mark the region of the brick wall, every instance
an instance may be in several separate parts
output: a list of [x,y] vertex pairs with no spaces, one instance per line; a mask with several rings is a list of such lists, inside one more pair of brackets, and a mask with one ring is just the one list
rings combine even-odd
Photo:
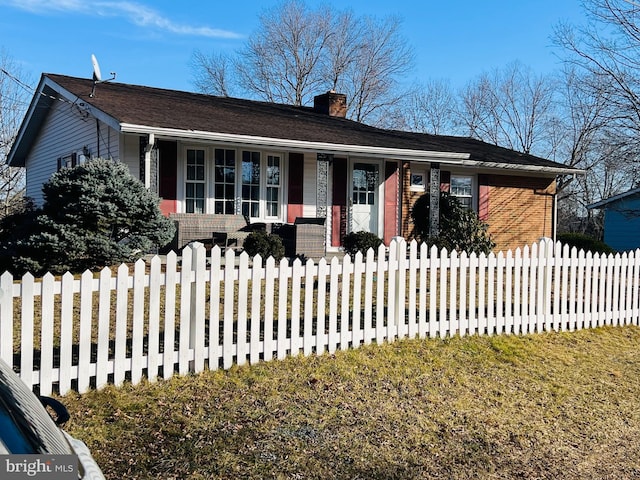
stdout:
[[489,226],[489,232],[496,243],[496,251],[518,248],[536,242],[542,237],[551,237],[553,233],[553,196],[556,187],[555,179],[490,175],[486,177],[488,189],[488,203],[487,222]]
[[[495,251],[513,249],[536,242],[542,237],[551,237],[553,233],[553,195],[556,187],[554,179],[495,175],[479,175],[476,196],[479,192],[483,195],[479,200],[479,210],[489,226],[489,232],[496,245]],[[410,162],[404,162],[402,180],[402,235],[409,239],[413,238],[413,224],[410,213],[413,204],[423,193],[410,190]],[[441,183],[450,177],[445,169],[441,171]]]

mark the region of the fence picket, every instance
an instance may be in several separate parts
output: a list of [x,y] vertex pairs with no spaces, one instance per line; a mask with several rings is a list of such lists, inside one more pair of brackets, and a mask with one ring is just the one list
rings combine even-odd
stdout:
[[[209,368],[216,371],[220,366],[220,362],[222,358],[222,351],[220,339],[220,286],[223,279],[223,272],[221,268],[221,251],[220,247],[216,245],[210,250],[210,286],[209,309]],[[261,265],[261,261],[259,256],[253,260]]]
[[487,258],[487,288],[486,305],[487,333],[490,335],[498,334],[497,327],[495,305],[495,300],[496,296],[495,289],[495,281],[497,262],[494,254],[490,253]]
[[477,303],[476,299],[477,287],[477,277],[478,259],[475,252],[472,252],[469,258],[469,276],[468,274],[469,282],[469,335],[479,334],[478,317],[476,307]]
[[365,267],[364,296],[364,344],[369,345],[375,337],[373,326],[373,286],[375,270],[374,255],[375,255],[374,250],[370,248],[367,250]]
[[512,309],[513,301],[513,263],[514,265],[513,252],[508,250],[504,261],[505,265],[504,308],[504,317],[505,333],[508,334],[515,333],[514,322],[514,318]]
[[362,323],[363,312],[362,311],[362,288],[363,260],[362,252],[358,251],[354,257],[353,268],[353,279],[352,308],[352,343],[354,347],[358,346],[364,342],[364,329]]
[[188,374],[190,355],[189,349],[190,337],[191,315],[192,314],[191,301],[192,278],[193,274],[192,269],[193,248],[184,248],[182,254],[182,261],[180,275],[180,302],[179,306],[180,310],[178,336],[179,340],[178,347],[178,374],[183,375]]
[[175,338],[176,307],[177,271],[177,256],[175,252],[171,252],[166,256],[164,289],[165,295],[164,322],[163,337],[163,379],[168,379],[173,376],[176,361]]
[[264,351],[263,356],[265,361],[269,361],[273,358],[273,354],[275,350],[274,343],[274,306],[275,282],[276,278],[275,271],[275,259],[271,256],[266,259],[265,278],[265,294],[264,299],[265,303],[264,332]]
[[39,368],[40,376],[39,380],[40,390],[40,394],[49,396],[52,392],[53,356],[54,324],[54,276],[50,273],[46,273],[42,279],[41,306],[41,331],[40,335],[41,341],[40,363]]
[[329,276],[330,274],[329,292],[328,290],[329,300],[328,338],[328,350],[332,355],[336,351],[339,340],[337,327],[338,307],[339,269],[339,264],[338,259],[335,257],[331,260]]
[[9,366],[13,367],[13,355],[14,351],[13,342],[13,328],[14,324],[13,317],[14,314],[13,309],[13,276],[8,272],[4,272],[0,277],[0,359],[6,362]]
[[74,285],[75,281],[73,275],[68,272],[62,276],[61,281],[60,316],[60,349],[59,382],[59,391],[62,396],[71,391],[72,377],[72,351],[74,342],[73,339],[73,315]]
[[97,344],[96,367],[96,389],[102,389],[108,382],[109,364],[109,342],[110,326],[111,304],[111,293],[112,289],[111,284],[112,272],[107,266],[101,270],[99,279],[98,312],[98,329]]
[[634,325],[640,325],[640,253],[640,249],[635,250],[633,253],[633,287],[631,287],[632,293],[631,305],[632,311],[631,315],[632,319],[631,323]]
[[200,243],[195,243],[193,250],[193,261],[192,265],[193,275],[193,286],[191,292],[191,319],[189,349],[193,364],[190,370],[196,373],[204,371],[205,349],[205,304],[206,300],[205,296],[206,278],[206,251],[204,245]]
[[242,365],[246,364],[248,351],[247,336],[249,289],[249,280],[250,276],[249,265],[249,256],[245,251],[240,256],[238,268],[238,280],[237,331],[237,364]]
[[344,256],[342,264],[342,278],[340,292],[339,336],[340,350],[347,350],[352,342],[351,317],[351,310],[350,306],[351,294],[351,275],[353,270],[349,254]]
[[224,280],[223,320],[222,360],[224,369],[230,368],[233,363],[233,358],[237,351],[236,345],[234,345],[234,336],[236,325],[234,321],[234,304],[235,276],[235,253],[232,249],[228,249],[225,253]]
[[145,264],[141,258],[134,265],[133,311],[132,326],[132,337],[131,360],[132,364],[131,371],[131,381],[133,385],[139,384],[142,379],[143,369],[143,354],[145,322],[145,289],[146,285]]
[[323,353],[328,345],[327,327],[326,318],[326,299],[327,293],[326,289],[327,283],[327,264],[326,259],[322,258],[318,261],[317,270],[317,293],[316,332],[316,353],[319,354]]
[[467,312],[467,272],[469,260],[466,252],[462,251],[459,260],[459,267],[460,271],[459,278],[459,316],[458,320],[459,324],[459,335],[462,337],[471,333],[469,327],[469,318]]
[[505,260],[503,252],[500,252],[496,257],[496,275],[495,296],[496,300],[495,317],[496,330],[498,334],[504,334],[506,329],[505,324],[504,301],[504,287],[505,283],[504,279],[505,269]]
[[33,378],[34,374],[33,356],[34,344],[34,321],[35,279],[29,272],[22,276],[21,291],[21,310],[22,318],[20,330],[20,345],[21,349],[20,362],[20,377],[30,389],[35,383]]
[[449,262],[449,299],[448,303],[449,317],[449,335],[452,336],[459,332],[459,328],[457,316],[457,279],[457,274],[459,266],[457,251],[453,250]]
[[408,266],[409,270],[407,291],[408,295],[407,308],[408,312],[407,316],[408,320],[408,338],[414,338],[418,335],[418,330],[417,314],[418,310],[417,300],[418,280],[418,269],[420,265],[418,261],[417,243],[414,238],[410,244],[409,253],[409,259]]
[[422,243],[420,246],[420,256],[419,260],[420,264],[420,272],[418,286],[419,290],[418,334],[420,338],[425,338],[428,333],[428,329],[427,316],[428,312],[427,308],[428,280],[427,272],[428,274],[428,247],[426,243]]
[[[305,274],[304,279],[304,314],[303,353],[305,356],[312,355],[314,343],[313,320],[313,313],[314,273],[315,266],[312,259],[307,259],[304,271]],[[315,335],[319,335],[318,331]]]
[[445,338],[449,328],[447,319],[448,315],[447,293],[449,280],[449,257],[446,249],[442,248],[440,256],[440,267],[439,298],[438,334],[440,338]]
[[484,335],[488,333],[486,315],[486,299],[485,295],[486,283],[487,257],[483,252],[478,258],[478,286],[477,290],[478,306],[478,335]]
[[278,304],[277,331],[277,339],[276,343],[277,349],[277,359],[284,359],[291,348],[291,339],[288,330],[288,302],[289,268],[287,258],[282,258],[279,264]]
[[264,270],[262,264],[262,259],[259,254],[253,259],[251,275],[251,314],[250,337],[250,364],[257,364],[260,360],[260,355],[264,350],[264,341],[261,341],[261,334],[264,330],[261,326],[261,315],[260,308],[262,297],[262,282],[264,278]]
[[160,258],[156,256],[150,261],[149,286],[149,303],[148,326],[147,370],[147,377],[150,382],[155,382],[158,375],[158,370],[160,363],[160,350],[159,346],[160,338],[160,313],[161,291],[161,265]]
[[[92,323],[93,287],[92,289],[93,277],[93,273],[87,270],[82,274],[80,282],[80,309],[79,338],[78,343],[79,347],[78,362],[78,393],[85,393],[90,388],[91,363]],[[134,342],[136,332],[134,328]]]

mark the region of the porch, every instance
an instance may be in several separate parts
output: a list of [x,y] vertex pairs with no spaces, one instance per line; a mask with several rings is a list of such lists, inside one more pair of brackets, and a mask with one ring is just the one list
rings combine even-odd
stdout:
[[202,243],[208,251],[215,245],[219,246],[223,251],[230,248],[237,252],[243,251],[245,239],[253,232],[262,231],[279,236],[285,248],[285,257],[292,258],[313,259],[317,260],[326,256],[326,242],[327,234],[325,218],[317,217],[297,217],[293,223],[273,223],[251,222],[250,218],[242,215],[232,214],[218,214],[172,213],[169,217],[175,221],[176,233],[172,242],[162,250],[167,252],[172,250],[178,252],[191,243],[196,242]]

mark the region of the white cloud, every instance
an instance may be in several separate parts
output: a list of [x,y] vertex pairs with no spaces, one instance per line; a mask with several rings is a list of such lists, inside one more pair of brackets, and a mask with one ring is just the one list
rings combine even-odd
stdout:
[[121,17],[138,26],[154,28],[181,35],[199,36],[217,38],[238,38],[242,36],[234,32],[203,26],[196,26],[176,23],[151,8],[140,3],[124,1],[61,0],[0,0],[0,5],[5,5],[31,12],[41,14],[49,12],[65,12],[86,15],[117,17]]

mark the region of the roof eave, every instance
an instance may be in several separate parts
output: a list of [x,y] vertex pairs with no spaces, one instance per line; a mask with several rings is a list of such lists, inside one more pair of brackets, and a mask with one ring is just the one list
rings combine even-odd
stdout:
[[615,195],[606,199],[600,201],[586,206],[587,209],[597,209],[606,205],[625,198],[636,194],[640,194],[640,188],[634,188],[636,189],[629,190],[620,194]]
[[293,151],[311,151],[337,155],[342,154],[362,155],[403,160],[440,161],[450,163],[459,163],[470,158],[470,154],[464,153],[429,151],[423,151],[395,148],[307,141],[267,137],[189,130],[162,128],[123,123],[120,125],[122,133],[153,134],[157,137],[178,138],[197,140],[216,141],[234,144],[253,145],[264,148],[275,148]]
[[231,144],[244,145],[254,145],[258,147],[284,149],[291,151],[316,152],[339,155],[346,154],[421,162],[439,162],[452,165],[499,170],[522,171],[556,175],[577,174],[582,174],[586,172],[577,169],[535,165],[513,164],[472,160],[470,153],[432,151],[358,145],[341,144],[295,140],[278,138],[188,130],[155,127],[125,123],[119,125],[123,133],[153,134],[157,137],[175,138],[223,142]]

